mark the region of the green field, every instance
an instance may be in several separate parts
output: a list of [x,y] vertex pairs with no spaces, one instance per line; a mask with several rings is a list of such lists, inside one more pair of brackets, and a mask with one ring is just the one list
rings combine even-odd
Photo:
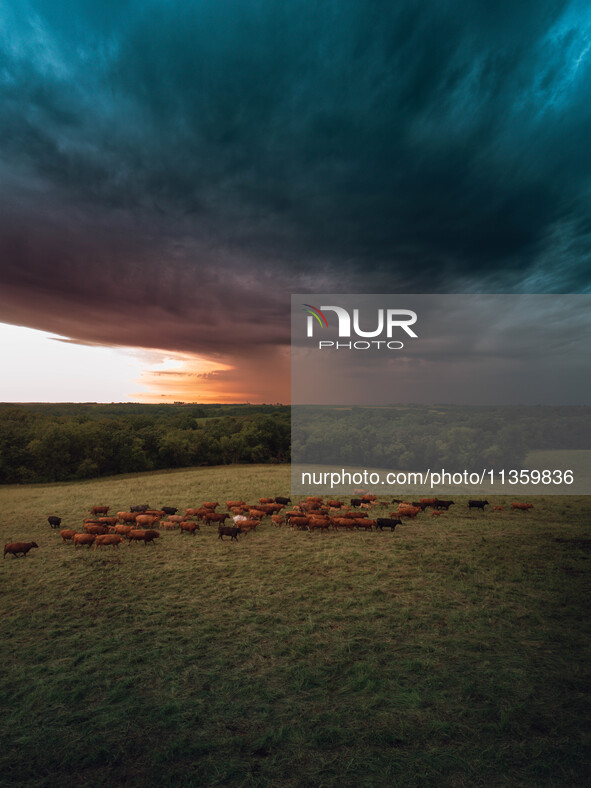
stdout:
[[136,503],[194,506],[205,500],[283,495],[290,489],[288,465],[203,468],[108,478],[99,481],[0,488],[1,541],[36,540],[40,547],[23,560],[6,556],[0,571],[0,784],[14,786],[216,786],[586,786],[591,765],[589,734],[590,621],[588,612],[591,505],[587,497],[532,497],[533,512],[468,513],[464,499],[438,520],[425,515],[391,533],[295,532],[267,524],[235,543],[218,540],[215,527],[193,537],[165,531],[155,545],[76,551],[45,523],[48,514],[60,514],[66,527],[79,527],[92,504],[109,504],[115,512]]

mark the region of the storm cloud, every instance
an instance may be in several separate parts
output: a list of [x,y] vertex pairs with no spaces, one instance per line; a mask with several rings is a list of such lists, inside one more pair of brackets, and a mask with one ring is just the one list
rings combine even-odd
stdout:
[[82,340],[193,352],[234,364],[240,359],[272,357],[289,342],[289,292],[589,292],[589,193],[591,169],[589,81],[591,76],[591,11],[585,2],[462,3],[418,2],[296,2],[218,0],[191,2],[3,2],[0,59],[0,206],[0,319]]
[[[588,403],[591,393],[588,346],[591,335],[591,298],[588,294],[560,295],[522,294],[404,295],[393,301],[391,296],[343,294],[302,296],[293,294],[292,302],[292,405],[384,405],[406,403],[447,403],[481,405],[583,405]],[[385,315],[388,309],[412,310],[418,319],[411,325],[416,337],[409,337],[403,329],[380,330],[379,310]],[[361,330],[375,333],[375,337],[339,333],[337,318],[328,304],[337,304],[352,316],[357,311]],[[303,297],[308,297],[324,311],[328,325],[306,325],[311,319],[302,306]],[[394,340],[392,348],[385,347],[387,338]]]

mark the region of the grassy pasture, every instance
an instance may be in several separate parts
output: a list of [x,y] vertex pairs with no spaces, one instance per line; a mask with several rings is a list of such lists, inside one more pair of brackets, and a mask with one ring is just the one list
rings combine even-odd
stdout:
[[532,497],[533,512],[468,513],[464,499],[438,520],[423,515],[389,533],[306,533],[265,526],[235,543],[218,540],[214,526],[193,537],[165,531],[155,545],[75,550],[46,525],[47,514],[60,514],[64,527],[79,527],[92,504],[110,504],[115,512],[137,502],[184,507],[210,500],[288,494],[288,466],[225,466],[119,477],[87,482],[0,488],[0,541],[35,540],[41,546],[25,559],[6,558],[0,568],[0,785],[21,786],[469,786],[586,786],[589,769],[589,561],[591,542],[591,505],[588,498]]

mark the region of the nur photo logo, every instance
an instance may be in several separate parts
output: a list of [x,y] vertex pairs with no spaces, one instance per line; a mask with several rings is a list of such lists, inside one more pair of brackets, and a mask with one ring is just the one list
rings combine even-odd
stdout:
[[[309,304],[302,304],[303,311],[307,313],[306,337],[313,338],[317,323],[324,332],[330,328],[326,312],[336,315],[337,321],[338,339],[350,339],[348,343],[325,339],[318,340],[318,350],[331,349],[362,350],[377,349],[401,350],[405,344],[399,339],[393,339],[394,333],[404,332],[409,338],[417,338],[417,334],[409,327],[417,323],[417,315],[414,311],[405,309],[377,309],[372,317],[364,315],[364,323],[366,327],[373,316],[373,324],[377,326],[368,330],[362,329],[360,325],[360,311],[357,307],[349,310],[341,306],[325,305],[319,308]],[[355,336],[361,339],[351,339]]]

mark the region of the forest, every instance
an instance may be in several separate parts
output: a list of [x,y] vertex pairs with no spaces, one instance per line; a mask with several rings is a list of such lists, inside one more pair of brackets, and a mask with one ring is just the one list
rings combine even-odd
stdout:
[[483,468],[519,468],[530,450],[574,450],[591,448],[591,409],[587,407],[506,406],[502,407],[472,406],[411,406],[336,408],[332,407],[294,406],[292,410],[292,463],[297,464],[322,464],[412,470],[443,467],[450,471],[477,470]]
[[529,450],[590,448],[590,407],[524,407],[396,406],[384,408],[335,408],[307,406],[291,408],[285,405],[73,404],[0,404],[0,484],[55,482],[88,479],[111,475],[185,467],[257,463],[324,463],[411,470],[441,466],[451,471],[487,467],[519,467]]
[[290,441],[290,408],[282,405],[148,405],[131,404],[4,404],[0,405],[0,484],[70,481],[117,474],[194,466],[219,465],[237,463],[280,463],[289,461]]

